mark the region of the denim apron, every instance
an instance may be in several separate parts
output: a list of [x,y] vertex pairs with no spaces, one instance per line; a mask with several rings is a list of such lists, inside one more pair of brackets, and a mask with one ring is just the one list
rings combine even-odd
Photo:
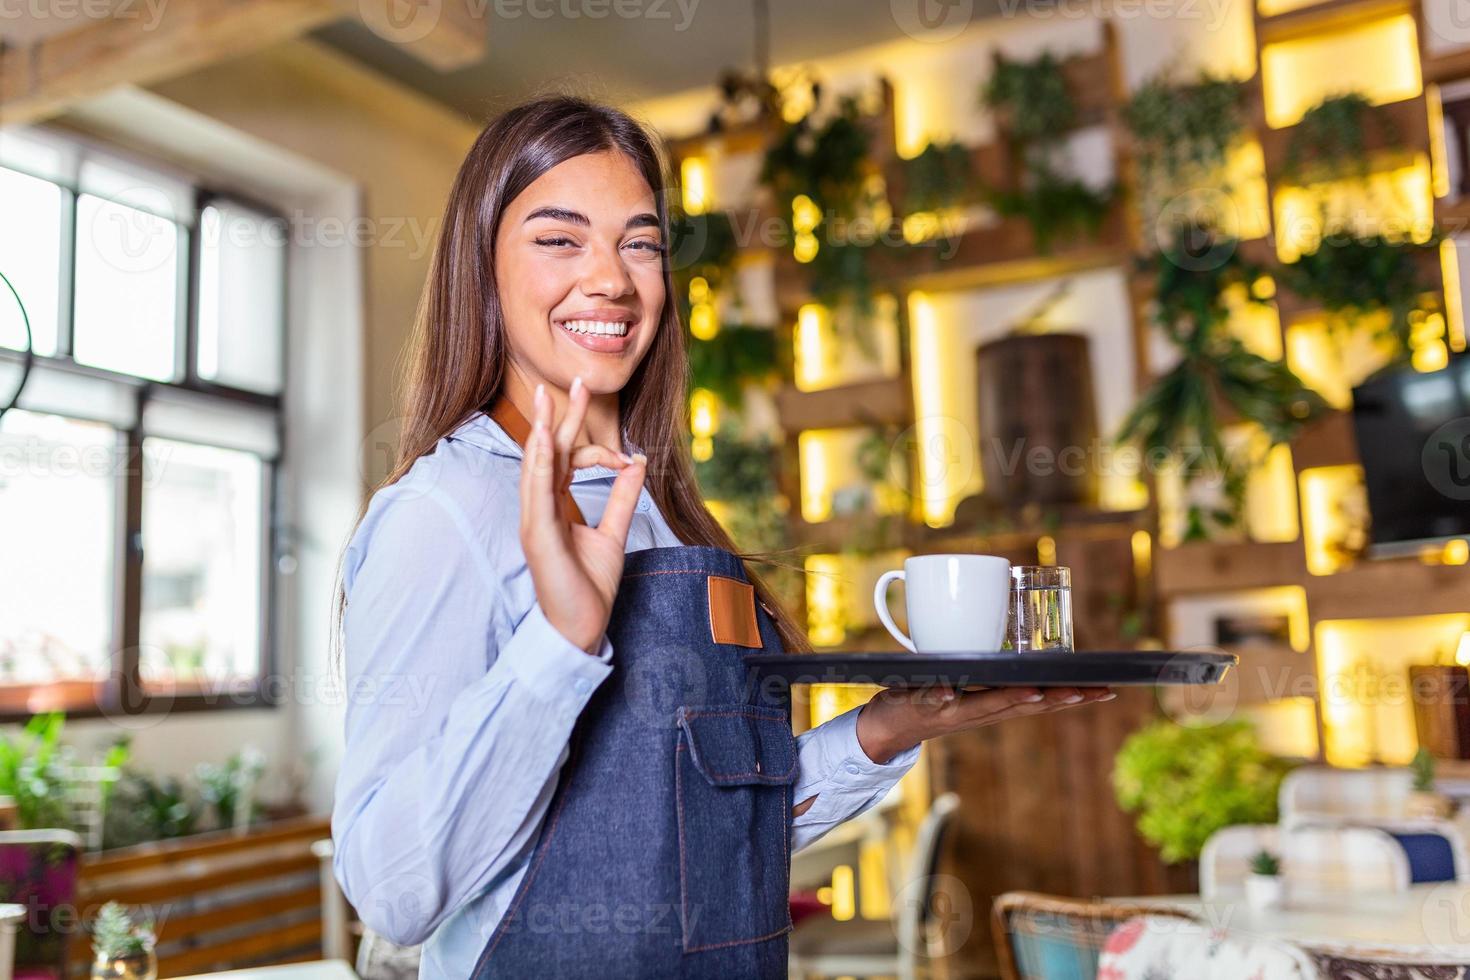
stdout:
[[[473,980],[543,976],[563,978],[784,978],[787,974],[791,816],[797,761],[788,694],[749,682],[743,655],[783,650],[774,621],[759,602],[731,610],[751,594],[742,561],[733,553],[714,547],[675,546],[629,552],[607,630],[613,648],[612,671],[590,698],[573,729],[566,761],[522,880],[476,963]],[[729,642],[728,618],[746,616],[746,633]],[[520,443],[525,437],[494,415]],[[571,519],[581,519],[567,491]]]

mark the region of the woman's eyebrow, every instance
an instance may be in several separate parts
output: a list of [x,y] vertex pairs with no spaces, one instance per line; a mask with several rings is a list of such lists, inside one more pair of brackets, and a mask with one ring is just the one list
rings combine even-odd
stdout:
[[[591,226],[589,219],[581,213],[570,209],[556,206],[544,206],[535,209],[526,216],[524,223],[540,218],[563,221],[585,227]],[[659,227],[658,217],[654,213],[645,212],[630,217],[626,223],[625,230],[644,227]]]
[[569,209],[555,206],[544,206],[535,209],[526,216],[523,223],[529,222],[538,218],[545,218],[563,221],[584,226],[590,226],[590,221],[585,215]]

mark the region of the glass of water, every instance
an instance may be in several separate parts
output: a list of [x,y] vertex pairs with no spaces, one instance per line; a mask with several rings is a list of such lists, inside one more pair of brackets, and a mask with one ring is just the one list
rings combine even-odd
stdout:
[[1070,569],[1062,566],[1011,566],[1009,617],[1007,640],[1009,648],[1018,652],[1055,651],[1073,651],[1073,625]]

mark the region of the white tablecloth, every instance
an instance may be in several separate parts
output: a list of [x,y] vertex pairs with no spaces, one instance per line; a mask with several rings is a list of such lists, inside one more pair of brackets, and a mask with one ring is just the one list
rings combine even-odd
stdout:
[[1386,947],[1409,956],[1439,963],[1470,963],[1470,883],[1450,882],[1412,886],[1407,892],[1395,894],[1356,894],[1293,900],[1289,895],[1284,908],[1258,912],[1250,908],[1242,898],[1204,901],[1197,895],[1159,896],[1115,899],[1122,903],[1167,906],[1188,911],[1212,927],[1234,935],[1283,940],[1316,949]]

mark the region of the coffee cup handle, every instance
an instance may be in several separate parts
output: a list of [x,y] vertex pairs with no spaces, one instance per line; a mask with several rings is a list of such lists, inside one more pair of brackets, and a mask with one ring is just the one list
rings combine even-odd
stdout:
[[912,640],[895,625],[888,610],[887,594],[890,583],[896,580],[906,581],[904,570],[892,570],[882,574],[875,585],[874,602],[878,617],[889,633],[911,653],[917,653],[916,648]]

